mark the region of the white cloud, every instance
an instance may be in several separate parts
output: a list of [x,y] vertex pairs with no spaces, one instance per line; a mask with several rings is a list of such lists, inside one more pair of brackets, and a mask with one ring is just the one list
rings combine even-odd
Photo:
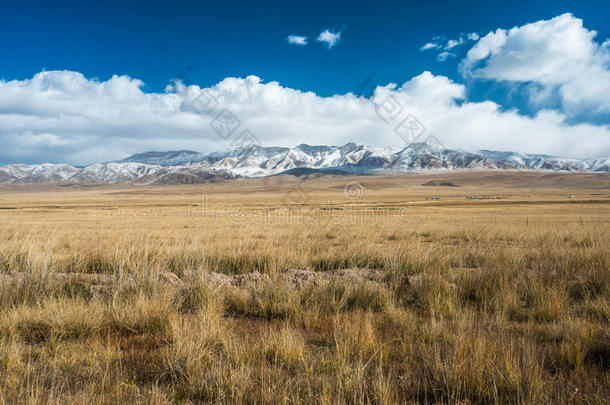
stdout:
[[420,48],[420,51],[422,51],[439,48],[439,45],[436,44],[431,42],[429,42],[425,44]]
[[479,35],[475,32],[464,34],[463,33],[456,39],[447,39],[443,36],[435,36],[432,41],[425,44],[420,48],[420,51],[433,50],[435,49],[439,51],[439,54],[437,54],[437,60],[441,62],[445,61],[450,57],[455,57],[456,55],[451,52],[447,52],[453,49],[464,44],[468,41],[476,41],[479,39]]
[[488,149],[543,153],[577,157],[606,156],[610,154],[610,128],[602,125],[598,126],[588,124],[568,125],[560,112],[544,110],[532,118],[520,115],[516,110],[503,111],[500,105],[490,101],[478,102],[469,102],[466,98],[466,87],[443,76],[435,76],[427,71],[394,90],[391,86],[376,89],[375,100],[382,100],[390,95],[396,97],[407,110],[417,116],[422,123],[447,146],[463,148],[467,150]]
[[291,44],[299,45],[303,46],[307,45],[307,37],[303,36],[295,35],[289,35],[287,38],[288,43]]
[[461,37],[456,40],[452,39],[448,40],[447,43],[444,48],[445,50],[449,50],[452,49],[457,46],[464,44],[464,42],[465,42],[463,37]]
[[437,55],[437,59],[439,62],[443,62],[447,60],[449,57],[453,57],[457,56],[453,53],[447,51],[443,51]]
[[[376,113],[376,106],[389,96],[394,96],[402,105],[404,115],[412,113],[447,146],[475,150],[481,148],[545,153],[582,157],[610,155],[610,131],[608,127],[585,124],[569,126],[560,112],[543,111],[533,118],[520,115],[515,111],[504,111],[494,102],[469,102],[466,98],[466,87],[443,76],[435,76],[427,71],[399,86],[392,84],[377,88],[370,99],[349,94],[326,97],[285,87],[276,82],[263,82],[258,77],[228,78],[205,90],[195,85],[186,87],[179,82],[167,87],[166,93],[146,93],[142,91],[142,81],[124,76],[115,76],[105,81],[85,78],[81,73],[66,71],[40,72],[31,79],[0,82],[0,162],[37,162],[48,161],[81,164],[118,159],[141,151],[189,149],[205,152],[228,148],[242,130],[249,129],[259,138],[264,146],[293,146],[303,142],[313,144],[343,144],[351,141],[380,146],[401,146],[402,142],[394,130],[399,121],[386,123]],[[232,138],[221,139],[209,126],[220,108],[228,108],[242,123]],[[214,113],[199,115],[192,107],[193,101],[203,90],[218,99],[220,105]]]
[[543,20],[507,30],[499,29],[484,36],[468,52],[461,64],[461,71],[465,76],[483,79],[538,84],[540,91],[533,93],[532,101],[539,104],[558,94],[565,113],[571,115],[583,113],[606,114],[610,113],[610,51],[607,45],[607,41],[600,45],[594,40],[596,32],[583,27],[583,21],[570,14],[564,14],[549,20]]
[[335,33],[331,32],[329,29],[325,29],[327,30],[322,31],[317,38],[318,41],[326,43],[326,45],[329,49],[333,47],[337,44],[341,37],[341,33],[340,31]]

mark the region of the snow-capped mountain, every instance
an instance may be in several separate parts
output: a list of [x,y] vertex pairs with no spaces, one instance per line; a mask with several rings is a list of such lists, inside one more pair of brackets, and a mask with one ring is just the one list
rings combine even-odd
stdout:
[[210,169],[206,162],[184,166],[165,166],[136,163],[103,163],[91,165],[80,169],[65,164],[19,165],[9,165],[0,167],[0,183],[24,184],[47,183],[107,184],[126,182],[140,184],[191,184],[233,179],[239,177],[231,172],[220,169]]
[[396,154],[397,158],[393,165],[394,170],[408,170],[449,169],[507,169],[513,167],[502,162],[488,158],[482,155],[457,150],[445,149],[439,146],[425,143],[413,143]]
[[207,154],[186,150],[165,152],[145,152],[114,162],[94,164],[83,168],[78,168],[65,164],[22,165],[16,164],[0,167],[0,183],[36,183],[49,182],[102,184],[127,182],[139,184],[162,184],[195,183],[232,179],[238,177],[261,177],[282,174],[300,175],[323,174],[358,174],[388,172],[406,172],[436,170],[500,169],[598,172],[610,172],[610,158],[581,160],[536,154],[482,150],[475,153],[458,150],[447,149],[438,144],[424,142],[411,144],[403,148],[381,148],[349,143],[342,146],[314,146],[302,144],[293,148],[252,146],[215,152]]
[[0,183],[12,183],[16,182],[21,183],[63,182],[67,181],[80,170],[67,164],[55,164],[45,163],[40,165],[25,165],[17,164],[0,167]]
[[147,152],[136,154],[124,159],[113,162],[114,163],[142,163],[150,165],[167,166],[180,166],[198,163],[205,159],[205,156],[198,152],[186,150],[179,150],[181,151],[159,152]]
[[138,163],[106,163],[102,164],[95,164],[84,168],[80,170],[68,180],[78,183],[116,183],[129,181],[158,172],[162,167],[158,165],[153,165]]
[[508,163],[517,168],[526,169],[536,169],[562,171],[578,171],[601,172],[610,172],[610,158],[605,158],[581,160],[571,158],[557,157],[541,154],[528,154],[512,152],[503,152],[483,150],[476,152],[491,159]]
[[610,172],[610,158],[599,158],[601,159],[596,159],[586,160],[584,169],[588,171],[605,172]]
[[477,152],[479,154],[495,160],[507,163],[517,168],[552,170],[573,171],[581,169],[585,169],[585,161],[580,161],[576,159],[564,158],[560,158],[542,154],[527,154],[511,152],[502,152],[485,150],[481,150]]

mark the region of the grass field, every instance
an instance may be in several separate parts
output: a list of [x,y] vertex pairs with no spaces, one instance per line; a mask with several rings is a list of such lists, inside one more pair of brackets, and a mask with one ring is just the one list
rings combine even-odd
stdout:
[[0,188],[0,403],[346,403],[548,403],[601,404],[610,402],[610,176],[606,174],[563,174],[483,171],[445,174],[342,178],[247,180],[192,186],[139,187],[25,186]]

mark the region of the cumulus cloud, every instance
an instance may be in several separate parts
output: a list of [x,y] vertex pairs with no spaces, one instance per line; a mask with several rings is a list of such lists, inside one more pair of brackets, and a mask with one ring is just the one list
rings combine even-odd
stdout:
[[321,32],[317,38],[317,42],[318,41],[325,43],[328,48],[329,49],[335,46],[339,41],[341,37],[341,31],[336,32],[332,32],[328,29],[326,29]]
[[420,51],[424,51],[438,48],[440,46],[436,44],[431,42],[429,42],[425,44],[420,48]]
[[377,88],[373,101],[378,102],[390,96],[394,97],[422,122],[436,136],[447,146],[473,150],[481,149],[512,150],[536,153],[547,153],[562,156],[585,157],[607,156],[610,152],[610,127],[587,124],[570,125],[566,123],[566,117],[559,112],[546,110],[540,111],[534,118],[521,115],[515,110],[504,111],[501,106],[491,101],[471,102],[466,99],[466,86],[454,82],[443,76],[435,76],[428,72],[424,72],[397,88],[393,85]]
[[[235,137],[222,138],[209,126],[221,110],[226,109],[236,116],[241,124],[234,136],[247,128],[259,138],[264,146],[293,146],[303,142],[313,144],[340,144],[356,142],[377,146],[402,146],[403,142],[394,130],[404,115],[413,114],[438,138],[447,146],[469,150],[486,149],[512,150],[584,157],[610,155],[610,131],[608,127],[587,124],[569,125],[561,113],[553,111],[542,111],[532,118],[520,115],[515,111],[505,111],[492,101],[472,102],[467,100],[465,87],[444,77],[425,72],[401,85],[392,84],[377,87],[370,99],[350,93],[328,97],[284,87],[277,82],[263,82],[259,77],[227,78],[207,89],[194,85],[186,86],[178,81],[167,87],[165,93],[145,93],[139,80],[125,76],[116,76],[104,81],[86,78],[81,73],[66,71],[46,71],[26,80],[0,81],[0,163],[18,162],[33,163],[47,161],[81,164],[118,159],[141,151],[187,149],[208,152],[230,147]],[[390,97],[399,101],[401,116],[387,123],[377,114],[379,106]],[[219,102],[214,111],[202,112],[193,102],[204,94]]]
[[291,44],[304,46],[307,45],[307,37],[303,36],[295,35],[289,35],[287,38],[288,43]]
[[499,29],[484,36],[469,50],[460,67],[464,76],[480,79],[537,84],[536,91],[531,91],[533,103],[544,105],[548,98],[558,94],[565,113],[573,116],[581,113],[606,114],[610,113],[610,53],[608,40],[601,44],[594,40],[597,32],[584,28],[582,20],[570,14],[564,14],[548,20],[543,20],[507,30]]
[[444,48],[445,50],[449,50],[454,48],[457,46],[464,44],[465,41],[463,37],[461,37],[457,39],[452,39],[448,40]]
[[438,50],[437,59],[442,63],[450,57],[454,57],[456,55],[449,51],[457,47],[465,44],[469,41],[476,41],[479,39],[479,35],[475,31],[467,34],[462,33],[455,39],[447,39],[443,36],[435,36],[432,41],[425,44],[420,48],[420,51],[434,50]]
[[439,62],[443,62],[447,60],[449,57],[453,57],[457,56],[453,53],[447,51],[443,51],[437,55],[437,59]]

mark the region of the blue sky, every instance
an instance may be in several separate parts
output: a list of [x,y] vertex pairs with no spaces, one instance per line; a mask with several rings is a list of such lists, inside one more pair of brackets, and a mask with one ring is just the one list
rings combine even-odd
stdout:
[[[550,93],[563,91],[567,79],[548,81],[528,75],[513,81],[507,72],[465,74],[460,68],[468,52],[478,41],[466,39],[469,33],[482,37],[500,28],[508,29],[551,19],[566,13],[583,22],[585,30],[598,32],[592,41],[599,47],[610,35],[610,12],[605,1],[548,1],[528,2],[506,1],[406,1],[294,2],[279,1],[251,2],[222,1],[206,2],[184,1],[168,2],[123,0],[98,2],[55,1],[5,3],[0,14],[0,45],[3,51],[0,78],[3,82],[25,81],[44,71],[76,71],[89,81],[104,82],[116,75],[139,80],[138,88],[145,94],[164,94],[173,78],[181,77],[182,82],[204,88],[211,87],[228,78],[245,78],[254,74],[264,83],[276,81],[284,88],[313,93],[324,98],[363,90],[364,97],[371,97],[375,86],[396,83],[399,87],[425,72],[463,86],[464,94],[455,98],[455,103],[492,101],[503,111],[515,109],[521,116],[534,117],[543,110],[557,111],[562,126],[589,124],[607,131],[608,110],[593,106],[567,113],[565,100]],[[143,142],[140,136],[116,146],[74,157],[75,139],[68,130],[38,127],[18,129],[36,139],[13,151],[0,152],[0,163],[63,159],[78,163],[125,154],[148,148],[175,147],[209,148],[227,146],[217,139],[199,142]],[[331,49],[315,39],[325,30],[341,34],[339,41]],[[311,141],[296,133],[291,137],[269,136],[267,141],[289,144]],[[572,148],[549,145],[530,148],[532,152],[569,153]],[[442,62],[439,57],[448,41],[461,39],[465,42],[446,51],[452,53]],[[307,36],[307,46],[288,44],[287,35]],[[0,136],[10,140],[17,130],[0,126]],[[354,134],[355,141],[388,144],[383,136],[377,141]],[[457,141],[449,146],[473,148],[474,142]],[[420,48],[429,41],[438,44],[439,48],[424,51]],[[607,69],[604,55],[596,65],[595,69]],[[610,145],[602,144],[598,151],[610,154]],[[116,129],[107,136],[121,138],[115,133],[126,133]],[[336,137],[336,143],[349,138],[347,134]],[[36,144],[45,144],[45,138],[52,144],[37,149]],[[576,154],[590,154],[594,147]],[[498,147],[513,146],[500,141]],[[186,133],[184,139],[196,139]]]
[[[473,32],[486,33],[499,27],[512,27],[570,12],[586,21],[587,28],[598,31],[599,37],[610,38],[610,10],[606,1],[418,1],[356,1],[336,2],[318,1],[298,2],[276,1],[123,1],[96,2],[64,1],[4,2],[0,19],[0,46],[5,56],[0,67],[0,77],[4,79],[25,79],[44,69],[78,71],[89,77],[108,78],[117,73],[139,78],[146,84],[145,90],[162,91],[172,78],[188,72],[186,78],[203,86],[213,85],[228,76],[244,77],[253,73],[267,81],[275,80],[288,87],[313,91],[323,96],[355,91],[362,81],[374,73],[374,82],[380,84],[391,82],[402,83],[425,70],[459,80],[456,57],[440,64],[433,53],[421,53],[420,47],[437,35],[456,39],[460,33]],[[329,50],[311,40],[326,28],[343,30],[340,44]],[[286,37],[291,34],[310,36],[309,47],[287,46]]]

